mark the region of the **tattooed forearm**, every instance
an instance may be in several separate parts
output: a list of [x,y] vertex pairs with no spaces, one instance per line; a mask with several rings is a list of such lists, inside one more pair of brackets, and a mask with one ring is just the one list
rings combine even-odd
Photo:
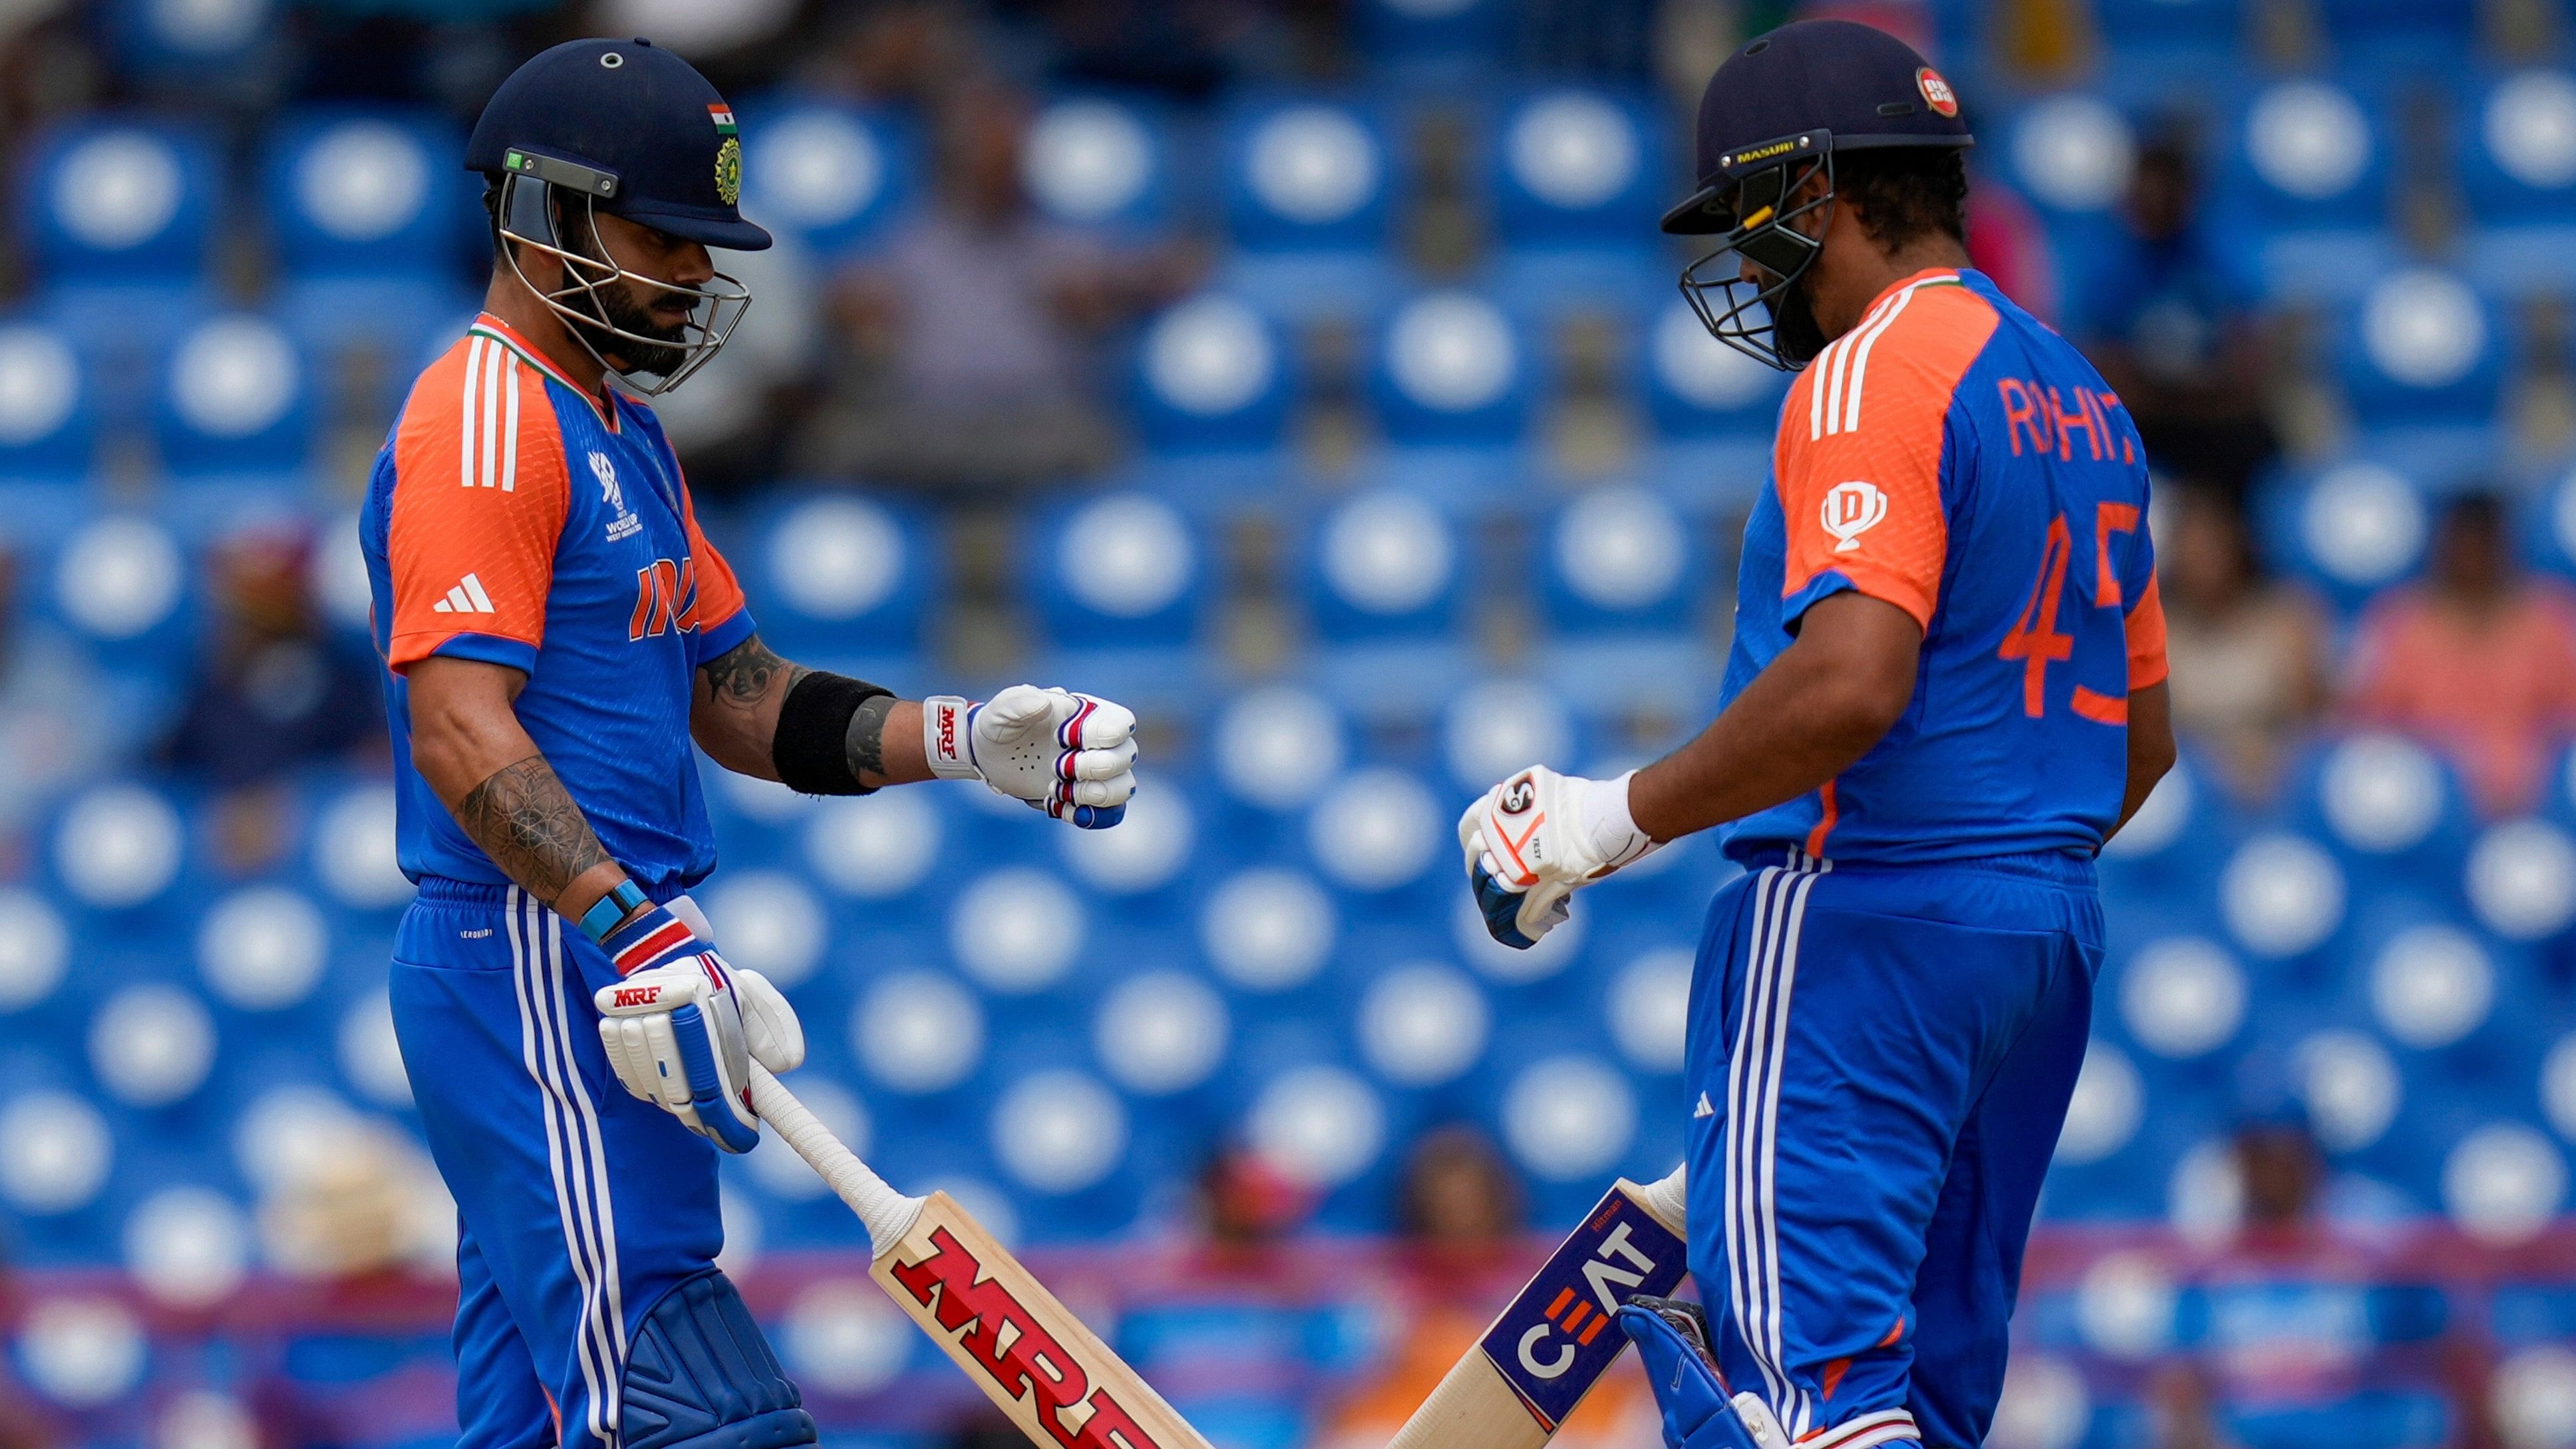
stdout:
[[863,782],[886,779],[888,775],[884,753],[887,721],[899,701],[891,695],[875,695],[861,702],[851,717],[846,736],[846,756],[851,773]]
[[545,758],[533,754],[494,773],[457,802],[454,812],[460,825],[506,874],[540,899],[553,904],[576,878],[608,858],[593,831]]
[[700,667],[713,702],[741,710],[755,710],[775,692],[782,694],[806,671],[774,654],[755,633],[731,650]]

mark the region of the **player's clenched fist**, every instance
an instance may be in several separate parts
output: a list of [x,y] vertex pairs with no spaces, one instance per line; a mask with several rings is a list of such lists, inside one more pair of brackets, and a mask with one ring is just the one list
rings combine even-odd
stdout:
[[1459,821],[1459,837],[1473,889],[1491,935],[1508,946],[1526,949],[1568,916],[1570,893],[1644,856],[1660,846],[1636,826],[1627,804],[1632,771],[1607,782],[1566,775],[1535,765],[1508,778],[1470,807]]
[[1119,822],[1135,789],[1132,711],[1113,702],[1056,688],[1016,685],[979,704],[949,695],[923,701],[925,753],[934,774],[942,778],[979,778],[997,791],[1083,828],[1105,828]]
[[757,972],[733,967],[668,908],[656,904],[600,942],[624,979],[595,993],[602,1041],[610,1065],[631,1096],[659,1105],[728,1152],[746,1153],[758,1143],[758,1118],[750,1102],[748,1061],[754,1059],[778,1074],[795,1069],[806,1055],[801,1024],[781,993]]

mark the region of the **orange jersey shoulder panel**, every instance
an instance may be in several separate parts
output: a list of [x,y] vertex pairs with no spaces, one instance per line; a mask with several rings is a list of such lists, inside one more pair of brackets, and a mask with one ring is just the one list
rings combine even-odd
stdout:
[[2152,575],[2136,603],[2125,616],[2124,624],[2128,658],[2128,688],[2133,692],[2164,682],[2169,674],[2166,640],[2167,631],[2158,582]]
[[396,479],[390,501],[388,544],[394,617],[389,628],[388,664],[399,673],[462,633],[513,641],[532,651],[541,644],[555,554],[569,507],[569,478],[561,435],[542,374],[495,338],[469,334],[421,375],[406,402],[394,441]]
[[1940,484],[1945,425],[1958,384],[2001,322],[1993,306],[1946,271],[1911,278],[1883,297],[1852,330],[1830,344],[1798,378],[1782,414],[1773,467],[1788,545],[1782,597],[1794,596],[1827,571],[1838,572],[1862,593],[1900,606],[1928,629],[1936,605],[1949,542]]

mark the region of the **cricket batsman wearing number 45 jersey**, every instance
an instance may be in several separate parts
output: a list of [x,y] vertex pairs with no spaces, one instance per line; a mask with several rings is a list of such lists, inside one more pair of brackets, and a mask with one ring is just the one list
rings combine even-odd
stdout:
[[1683,289],[1720,340],[1799,375],[1783,406],[1770,478],[1745,527],[1734,642],[1719,716],[1697,739],[1647,768],[1603,782],[1529,769],[1491,790],[1460,822],[1470,880],[1496,937],[1525,947],[1566,915],[1569,893],[1675,838],[1709,828],[1748,873],[1719,890],[1708,915],[1692,989],[1685,1070],[1689,1259],[1707,1312],[1657,1299],[1620,1310],[1647,1363],[1674,1449],[1859,1449],[1906,1439],[1965,1449],[1984,1441],[2002,1383],[2006,1334],[2031,1216],[2083,1055],[2103,930],[2092,859],[2173,762],[2144,456],[2120,401],[2075,350],[1967,266],[1961,217],[1969,136],[1949,84],[1899,39],[1856,23],[1810,20],[1750,40],[1716,72],[1698,114],[1698,191],[1665,217],[1666,232],[1717,235],[1721,246],[1683,274]]
[[642,396],[675,387],[721,348],[751,299],[708,255],[771,244],[736,208],[742,159],[731,109],[688,63],[645,42],[579,40],[527,61],[494,95],[469,141],[466,165],[487,176],[496,264],[483,315],[415,384],[376,466],[361,525],[398,770],[400,863],[420,889],[399,929],[390,985],[395,1025],[432,1154],[460,1207],[459,1416],[467,1449],[557,1445],[618,1449],[767,1449],[814,1442],[816,1426],[721,1271],[716,1155],[756,1144],[749,1062],[786,1073],[804,1057],[803,1031],[786,999],[757,973],[728,965],[687,894],[716,864],[691,742],[725,768],[824,796],[935,777],[973,778],[1081,828],[1116,824],[1134,787],[1131,714],[1095,697],[1018,685],[979,705],[953,696],[905,702],[875,684],[793,665],[764,648],[732,571],[700,531],[678,462]]

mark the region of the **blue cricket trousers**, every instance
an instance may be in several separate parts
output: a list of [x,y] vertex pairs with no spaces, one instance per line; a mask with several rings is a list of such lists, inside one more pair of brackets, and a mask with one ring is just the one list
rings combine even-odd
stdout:
[[589,939],[522,890],[428,877],[399,927],[390,986],[393,1017],[432,1155],[461,1210],[460,1299],[453,1340],[459,1367],[460,1449],[616,1449],[628,1363],[643,1319],[677,1283],[709,1271],[722,1242],[715,1149],[656,1106],[631,1098],[606,1065],[591,995],[617,974]]
[[1690,1264],[1717,1326],[1719,1364],[1732,1390],[1759,1392],[1803,1449],[1859,1449],[1903,1438],[1958,1449],[1982,1444],[2001,1388],[2008,1332],[2030,1221],[2087,1045],[2093,985],[2102,959],[2102,918],[2090,860],[2054,852],[1908,866],[1821,861],[1790,849],[1722,888],[1712,904],[1692,986],[1686,1068]]

